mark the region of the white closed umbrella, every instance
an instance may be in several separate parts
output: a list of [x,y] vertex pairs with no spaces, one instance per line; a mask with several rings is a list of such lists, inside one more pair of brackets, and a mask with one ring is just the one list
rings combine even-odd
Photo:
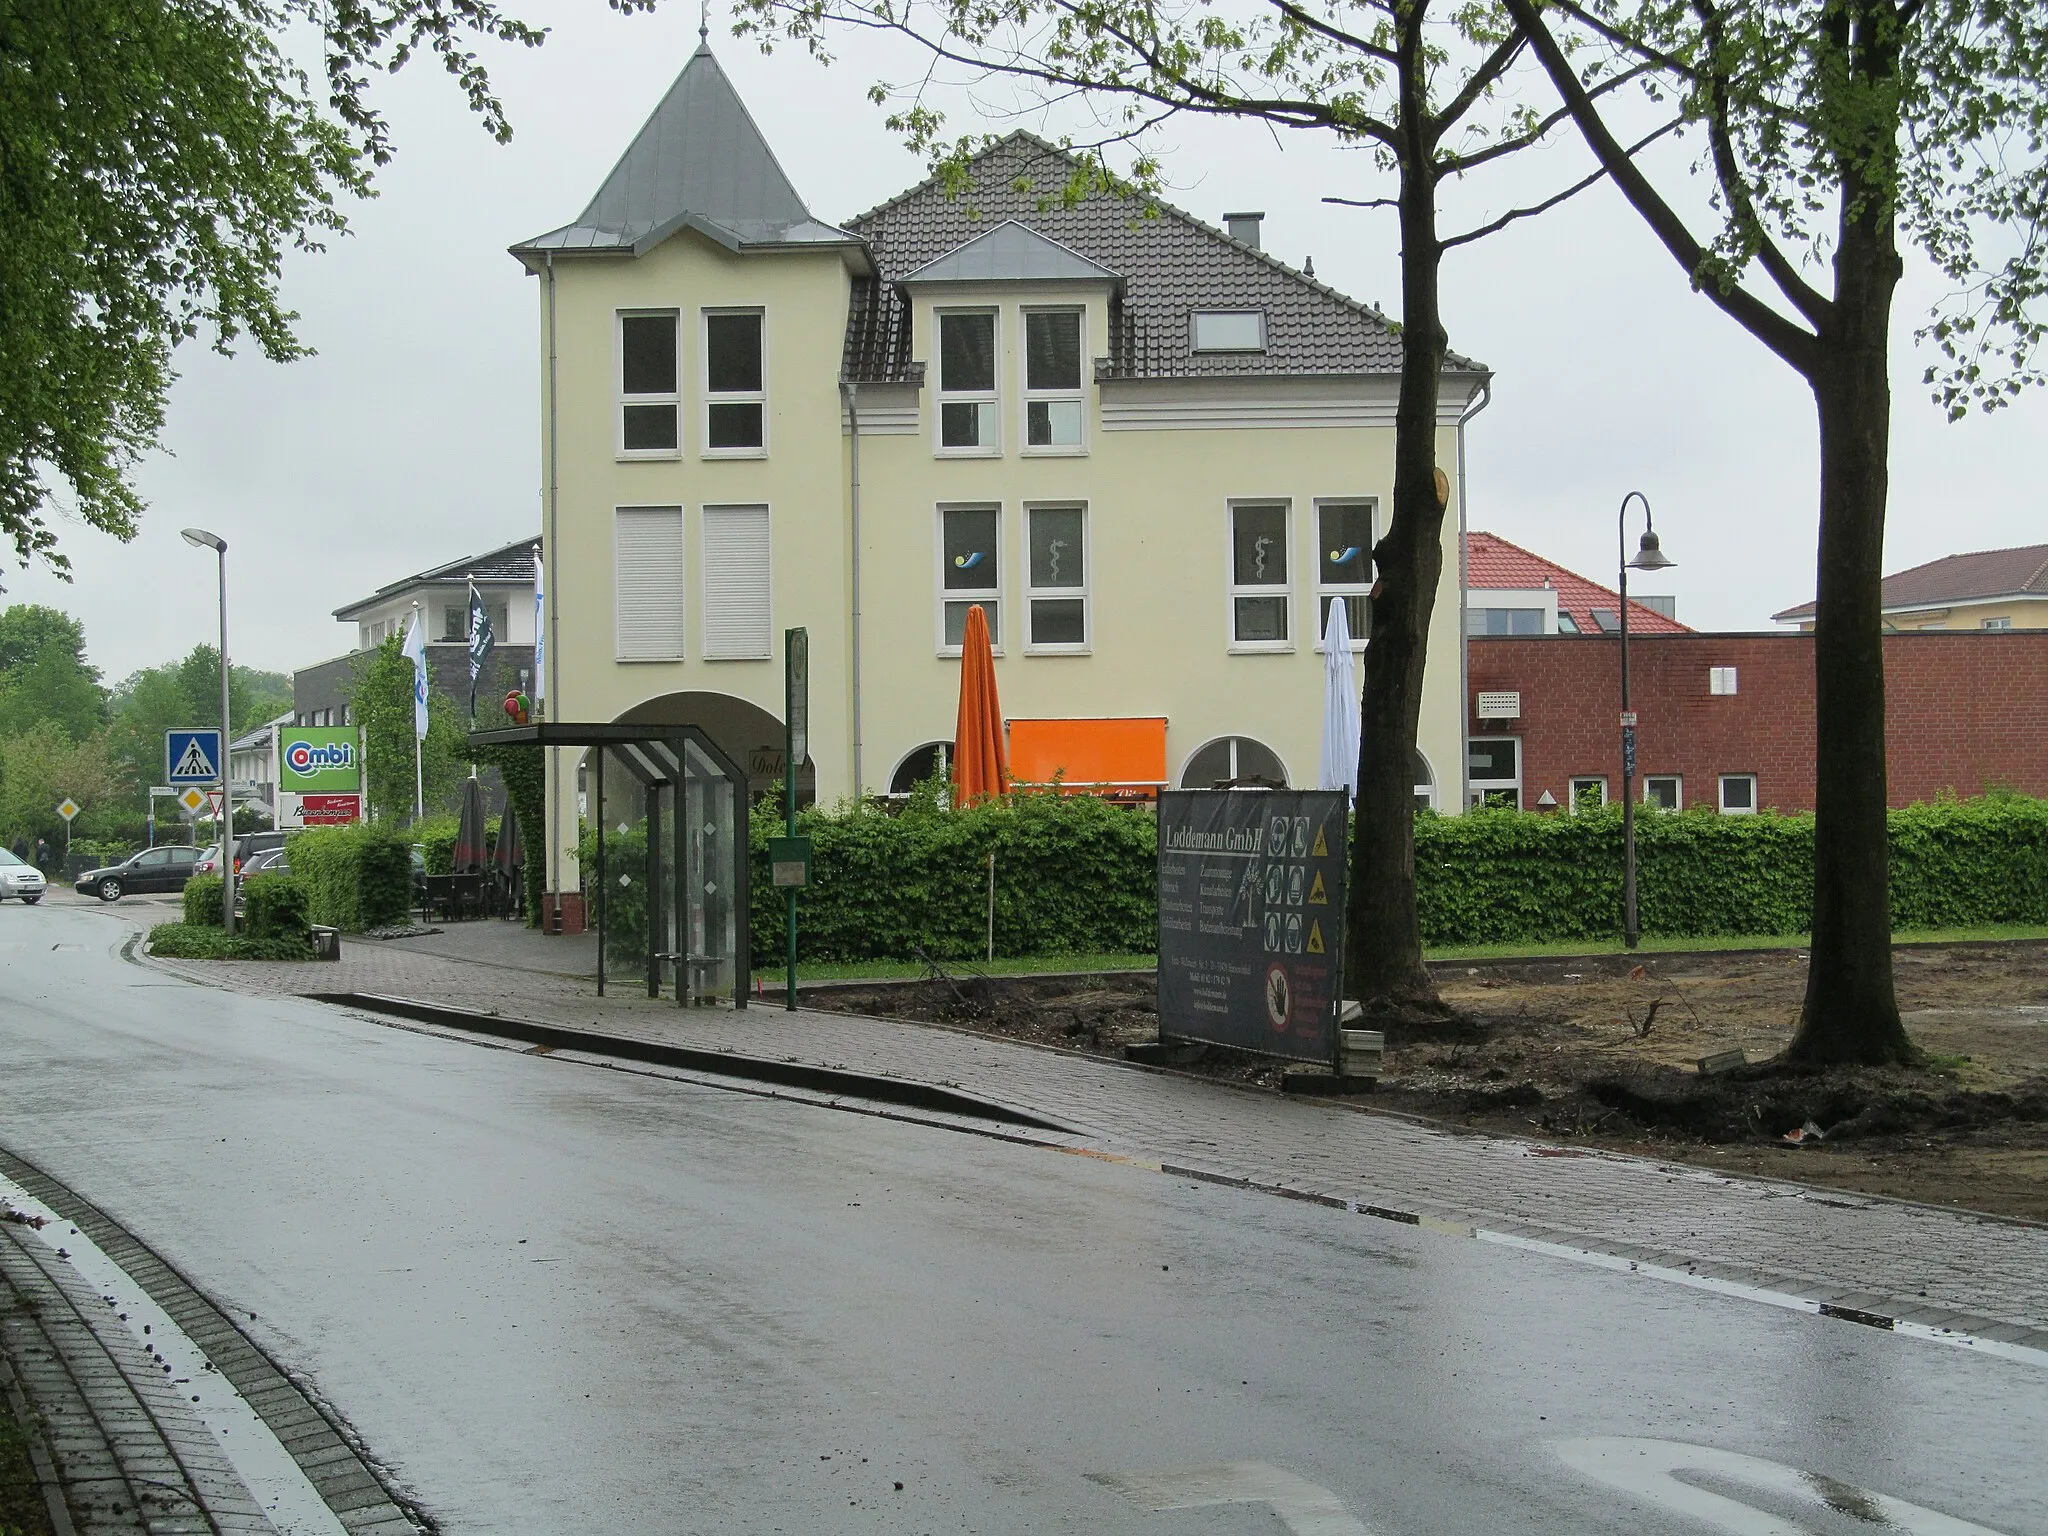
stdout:
[[1350,799],[1356,797],[1361,717],[1361,703],[1348,627],[1346,603],[1341,597],[1331,600],[1323,641],[1325,653],[1326,695],[1321,760],[1320,787],[1325,790],[1344,789]]

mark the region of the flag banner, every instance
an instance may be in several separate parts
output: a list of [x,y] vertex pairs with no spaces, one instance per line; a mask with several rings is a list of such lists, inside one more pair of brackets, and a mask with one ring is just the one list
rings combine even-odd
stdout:
[[545,624],[544,563],[541,551],[537,546],[535,553],[535,590],[534,639],[531,696],[537,705],[545,702],[546,628]]
[[416,608],[410,622],[402,653],[412,662],[414,669],[414,684],[413,689],[416,739],[423,741],[428,732],[430,679],[427,663],[423,628],[420,613]]

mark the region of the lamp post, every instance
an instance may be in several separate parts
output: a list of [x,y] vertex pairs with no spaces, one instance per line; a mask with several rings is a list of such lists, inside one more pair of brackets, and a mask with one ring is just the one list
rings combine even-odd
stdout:
[[219,566],[219,652],[221,703],[221,860],[223,880],[223,929],[231,936],[235,931],[235,897],[236,875],[234,848],[232,787],[230,774],[229,745],[231,738],[230,690],[225,563],[227,543],[217,535],[199,528],[187,528],[181,531],[185,541],[197,547],[209,548],[217,553]]
[[[1624,853],[1624,944],[1629,950],[1637,947],[1640,936],[1637,900],[1635,823],[1633,782],[1636,774],[1635,715],[1630,706],[1630,692],[1627,570],[1661,570],[1676,564],[1663,554],[1654,528],[1649,500],[1639,491],[1630,491],[1623,499],[1617,518],[1619,577],[1620,703]],[[1630,501],[1641,501],[1646,524],[1634,558],[1627,555],[1625,527]]]

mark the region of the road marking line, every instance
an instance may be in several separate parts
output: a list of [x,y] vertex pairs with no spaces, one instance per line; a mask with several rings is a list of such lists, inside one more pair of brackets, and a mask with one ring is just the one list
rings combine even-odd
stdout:
[[347,1536],[343,1525],[272,1430],[175,1321],[124,1270],[77,1227],[8,1178],[0,1174],[0,1200],[20,1214],[41,1220],[40,1228],[28,1228],[100,1297],[111,1300],[110,1318],[124,1317],[126,1329],[170,1367],[169,1379],[211,1433],[221,1451],[282,1536]]
[[1780,1519],[1747,1503],[1680,1478],[1706,1476],[1817,1510],[1840,1512],[1878,1528],[1914,1536],[2002,1536],[1993,1529],[1828,1477],[1744,1454],[1681,1442],[1636,1437],[1594,1437],[1556,1442],[1551,1447],[1567,1466],[1601,1483],[1736,1536],[1809,1536],[1808,1527]]
[[1089,1479],[1154,1512],[1238,1504],[1262,1504],[1268,1506],[1293,1536],[1372,1536],[1368,1527],[1351,1515],[1335,1494],[1294,1474],[1262,1462],[1244,1461],[1124,1473],[1094,1472],[1085,1474]]

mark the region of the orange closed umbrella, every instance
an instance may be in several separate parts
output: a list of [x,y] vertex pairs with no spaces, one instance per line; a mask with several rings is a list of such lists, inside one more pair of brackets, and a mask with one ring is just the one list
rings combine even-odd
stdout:
[[997,691],[990,637],[983,609],[977,604],[969,608],[962,642],[960,698],[955,734],[952,782],[955,806],[964,806],[1007,792],[1008,780],[1002,731],[1002,716]]

